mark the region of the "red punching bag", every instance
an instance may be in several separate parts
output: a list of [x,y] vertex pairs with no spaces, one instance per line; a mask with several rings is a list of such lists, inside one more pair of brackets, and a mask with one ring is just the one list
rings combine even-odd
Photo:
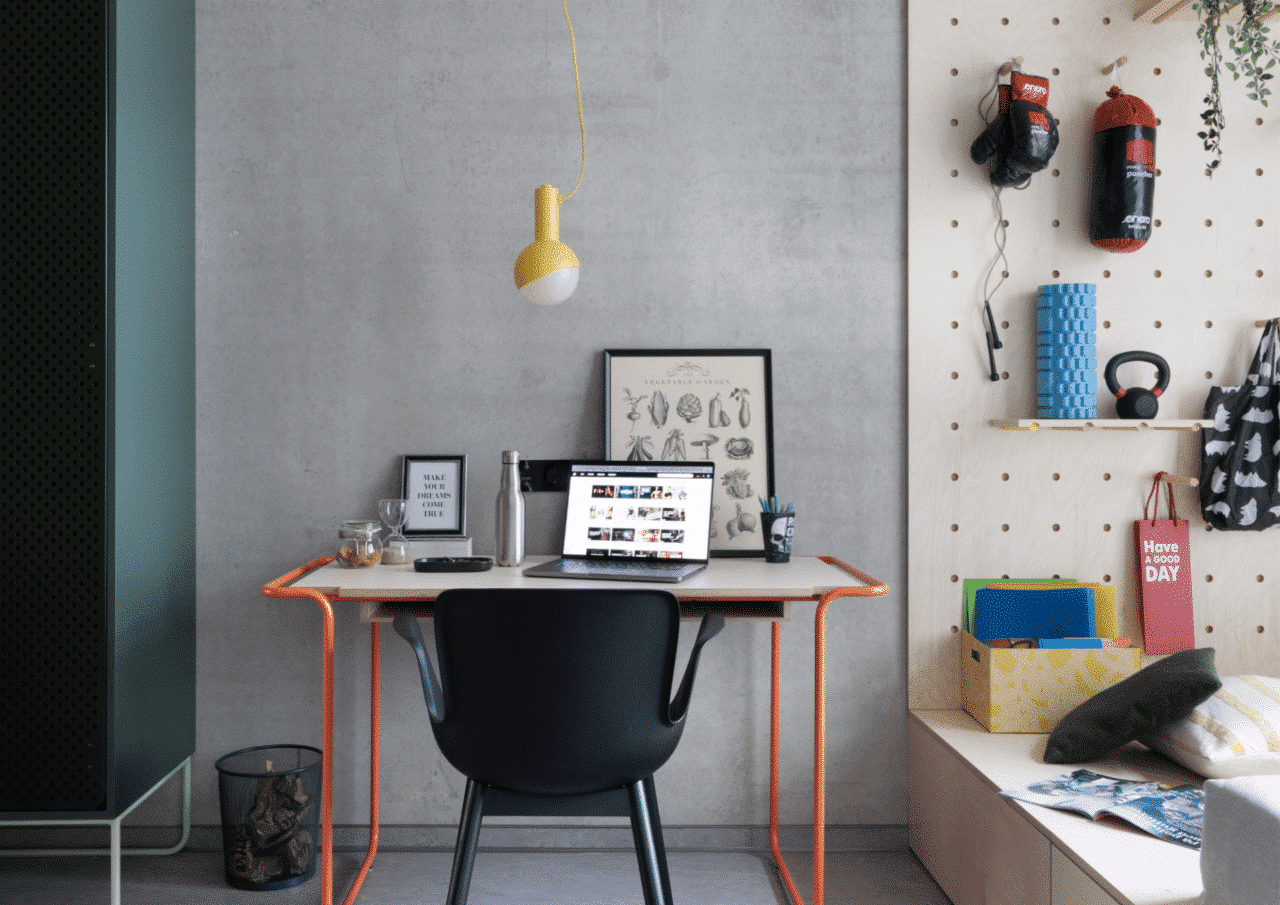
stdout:
[[1109,99],[1099,107],[1093,118],[1092,179],[1089,212],[1089,235],[1093,245],[1115,252],[1133,252],[1144,246],[1151,234],[1155,170],[1155,144],[1156,122],[1151,108],[1139,98],[1124,94],[1117,85],[1108,90]]

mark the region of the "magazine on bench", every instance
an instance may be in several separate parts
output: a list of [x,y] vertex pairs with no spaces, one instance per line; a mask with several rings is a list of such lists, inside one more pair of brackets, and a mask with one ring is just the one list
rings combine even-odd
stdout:
[[1112,815],[1158,838],[1196,849],[1200,849],[1204,811],[1204,794],[1202,789],[1192,786],[1176,786],[1166,783],[1125,780],[1104,776],[1084,769],[1033,784],[1020,789],[1001,791],[999,795],[1058,809],[1074,811],[1096,820],[1102,814]]

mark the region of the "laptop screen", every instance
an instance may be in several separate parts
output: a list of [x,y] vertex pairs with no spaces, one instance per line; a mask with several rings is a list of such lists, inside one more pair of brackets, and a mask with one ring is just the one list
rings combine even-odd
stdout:
[[713,462],[600,462],[571,464],[563,555],[567,557],[590,557],[665,560],[706,561],[709,556],[709,535],[714,472]]

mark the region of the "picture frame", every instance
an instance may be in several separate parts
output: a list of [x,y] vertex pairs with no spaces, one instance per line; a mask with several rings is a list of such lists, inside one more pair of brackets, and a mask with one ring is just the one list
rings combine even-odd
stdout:
[[708,459],[716,463],[716,486],[712,501],[711,552],[713,556],[764,556],[760,500],[774,496],[774,470],[771,353],[770,349],[610,349],[604,355],[604,410],[606,455],[617,460]]
[[405,455],[403,459],[402,482],[403,498],[408,501],[408,513],[403,531],[406,538],[466,536],[466,455]]

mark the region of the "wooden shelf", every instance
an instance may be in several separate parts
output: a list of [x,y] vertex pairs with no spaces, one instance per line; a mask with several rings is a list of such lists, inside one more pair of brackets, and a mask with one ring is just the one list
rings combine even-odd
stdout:
[[1165,431],[1198,431],[1213,424],[1208,420],[1178,420],[1092,419],[991,419],[989,425],[1006,430],[1017,430],[1034,431],[1040,429],[1063,431],[1109,430],[1116,431],[1140,431],[1144,430]]

